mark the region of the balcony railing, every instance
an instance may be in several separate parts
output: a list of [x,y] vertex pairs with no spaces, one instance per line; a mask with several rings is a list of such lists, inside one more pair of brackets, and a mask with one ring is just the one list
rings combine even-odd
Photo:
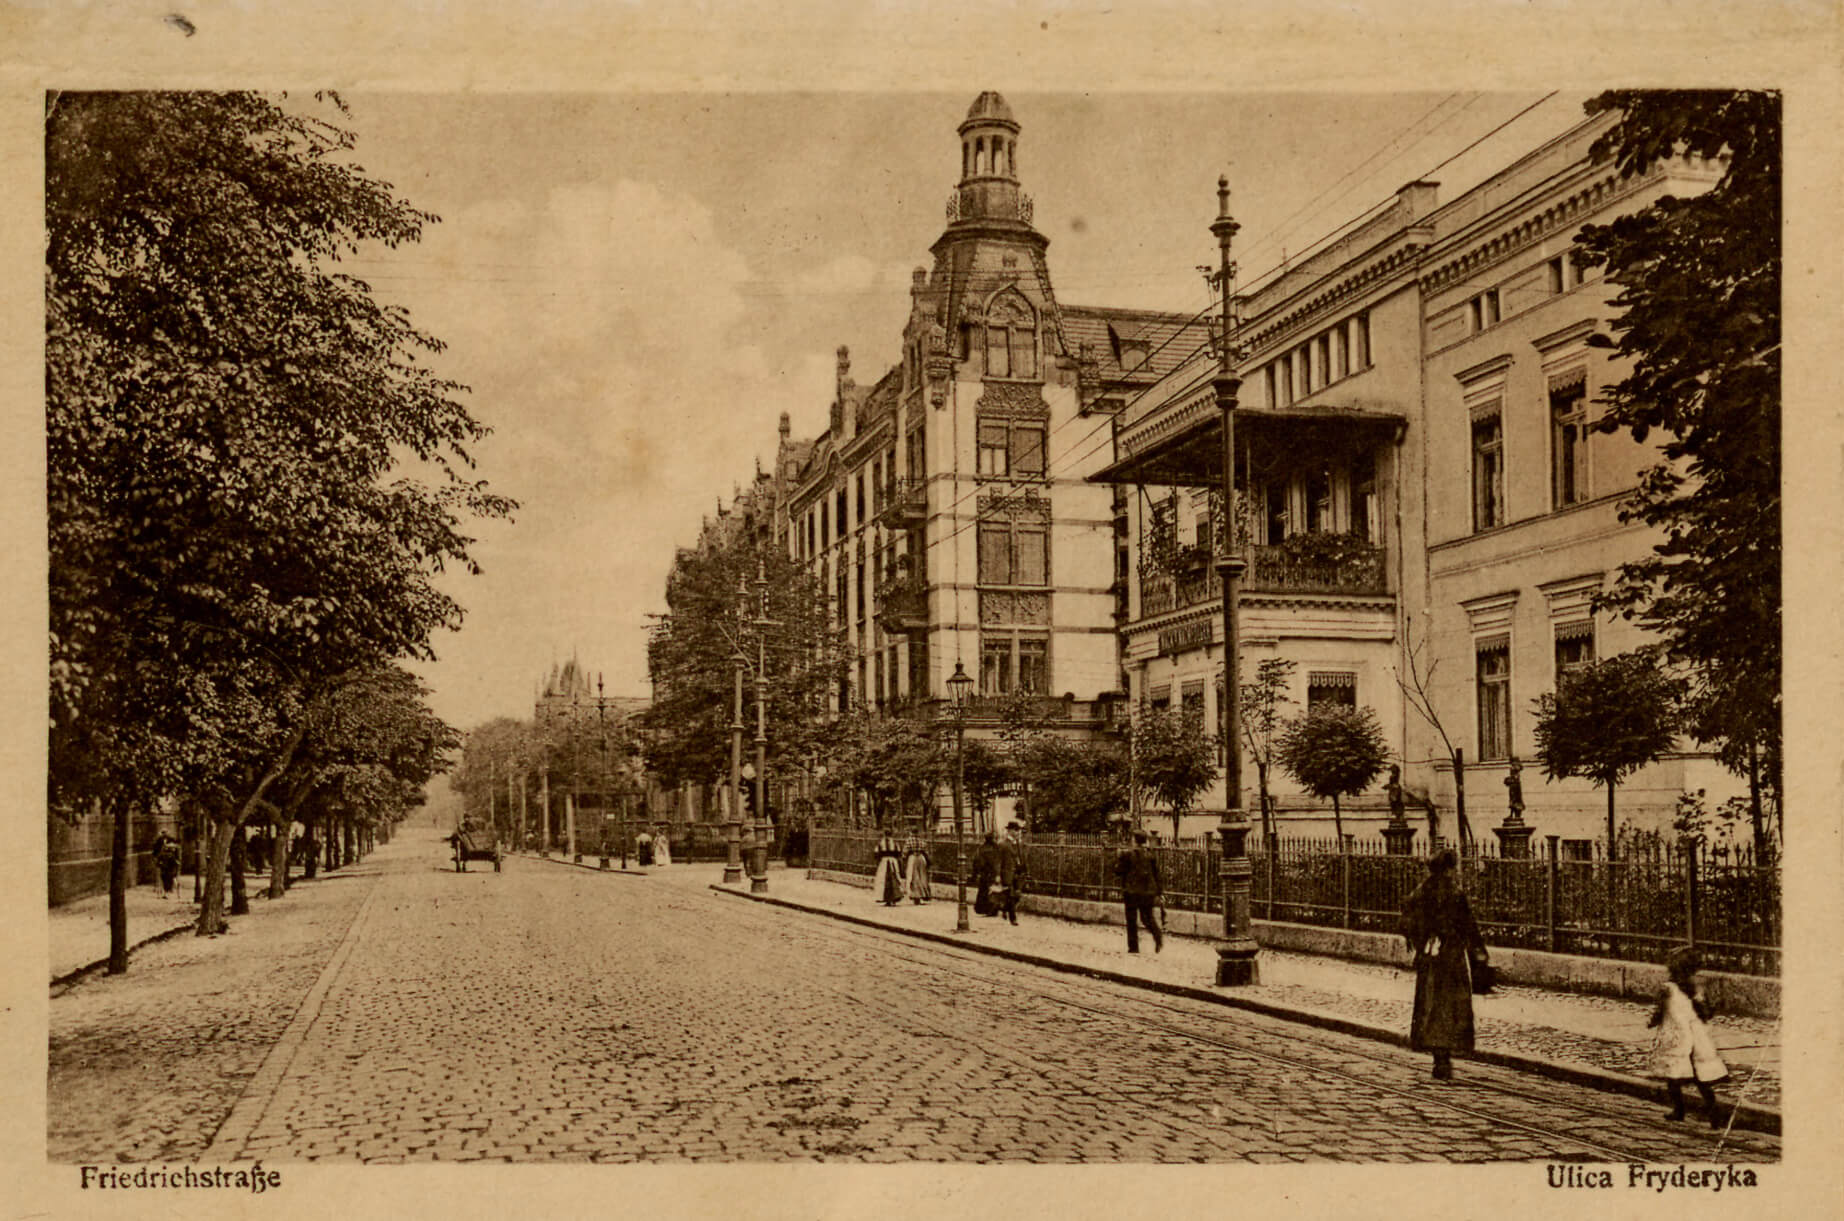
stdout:
[[[1389,593],[1383,550],[1379,547],[1358,548],[1340,560],[1303,558],[1287,547],[1262,545],[1247,548],[1248,565],[1241,582],[1242,592],[1271,593],[1314,593],[1360,595],[1380,595]],[[1218,600],[1221,596],[1221,580],[1213,565],[1201,570],[1192,565],[1174,573],[1143,566],[1140,576],[1141,603],[1140,616],[1144,618]]]
[[906,520],[917,520],[925,517],[927,509],[927,483],[920,479],[903,478],[888,481],[877,496],[880,507],[876,515],[879,524],[889,527]]
[[903,576],[885,583],[876,590],[876,618],[887,632],[901,632],[927,623],[927,581],[921,576]]

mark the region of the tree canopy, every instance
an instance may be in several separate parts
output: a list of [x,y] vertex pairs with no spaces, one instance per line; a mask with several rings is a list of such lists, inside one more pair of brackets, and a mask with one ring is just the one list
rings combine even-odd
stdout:
[[1387,740],[1372,710],[1323,701],[1310,706],[1305,713],[1288,721],[1277,744],[1277,761],[1310,794],[1333,801],[1336,834],[1343,843],[1341,797],[1362,793],[1385,767],[1388,756]]
[[[435,216],[415,209],[350,161],[355,142],[340,100],[197,92],[59,93],[49,96],[46,115],[47,417],[52,767],[54,790],[75,802],[129,792],[137,802],[178,789],[203,800],[221,832],[241,823],[285,770],[308,732],[303,714],[338,681],[395,658],[430,657],[433,633],[458,626],[462,608],[433,581],[450,564],[472,569],[464,520],[508,516],[514,505],[471,476],[470,446],[488,432],[459,401],[464,389],[426,365],[443,345],[334,264],[361,250],[416,241]],[[209,873],[201,932],[218,927],[220,868]]]
[[1683,685],[1661,669],[1655,657],[1644,650],[1607,657],[1563,675],[1557,692],[1540,695],[1535,702],[1538,759],[1550,779],[1585,775],[1608,790],[1608,840],[1610,854],[1615,848],[1614,791],[1618,781],[1667,752],[1675,743],[1679,721],[1676,710]]
[[1649,556],[1625,565],[1603,602],[1659,634],[1668,659],[1688,677],[1685,729],[1751,782],[1758,831],[1762,791],[1778,803],[1781,765],[1781,330],[1782,124],[1780,94],[1760,91],[1671,90],[1606,92],[1588,103],[1589,112],[1618,111],[1620,120],[1594,145],[1594,156],[1612,159],[1626,174],[1642,174],[1680,158],[1694,159],[1720,172],[1712,190],[1667,198],[1606,225],[1586,225],[1578,241],[1585,262],[1601,265],[1619,288],[1607,333],[1593,340],[1631,362],[1631,371],[1603,395],[1602,430],[1627,429],[1639,441],[1658,433],[1661,454],[1623,506],[1622,518],[1660,528],[1665,536]]
[[1144,786],[1159,804],[1166,806],[1172,820],[1174,840],[1179,836],[1182,818],[1216,776],[1215,745],[1203,729],[1201,715],[1193,710],[1154,709],[1146,710],[1135,719],[1131,729],[1134,773],[1140,785]]

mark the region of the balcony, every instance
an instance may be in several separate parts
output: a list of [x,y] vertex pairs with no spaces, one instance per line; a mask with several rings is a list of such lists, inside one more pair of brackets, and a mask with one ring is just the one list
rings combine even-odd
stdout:
[[[1284,544],[1247,547],[1248,564],[1241,582],[1242,593],[1379,596],[1389,594],[1383,548],[1345,534],[1297,535]],[[1140,579],[1142,619],[1220,600],[1221,580],[1213,565],[1199,568],[1189,552],[1180,554],[1174,571],[1142,564]]]
[[905,575],[881,584],[875,592],[877,621],[887,633],[898,634],[926,627],[928,614],[927,599],[928,584],[924,577],[917,575]]
[[925,480],[904,478],[892,480],[885,484],[878,497],[880,506],[876,515],[877,523],[887,528],[895,528],[905,523],[925,520],[927,513],[927,485]]

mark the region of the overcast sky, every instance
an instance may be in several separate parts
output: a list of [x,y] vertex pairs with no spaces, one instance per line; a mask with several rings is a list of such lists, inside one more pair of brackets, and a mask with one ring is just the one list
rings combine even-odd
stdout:
[[[471,387],[470,407],[496,434],[477,448],[481,476],[522,504],[514,524],[480,527],[481,575],[444,578],[468,610],[464,630],[437,638],[438,663],[424,668],[438,713],[462,728],[498,715],[529,716],[534,688],[553,663],[575,655],[616,694],[647,694],[644,641],[675,547],[694,541],[702,517],[772,457],[779,412],[790,412],[796,436],[812,436],[826,421],[836,347],[849,344],[858,380],[873,382],[897,356],[911,267],[926,266],[960,167],[957,130],[973,94],[348,95],[361,166],[440,219],[418,245],[364,260],[359,272],[450,346],[439,367]],[[997,79],[1021,125],[1018,174],[1034,205],[1060,302],[1198,311],[1210,300],[1196,265],[1214,261],[1215,178],[1230,175],[1243,284],[1427,174],[1441,182],[1443,201],[1582,117],[1582,95],[1521,93],[1151,95],[1014,93]],[[1449,164],[1436,167],[1536,102],[1535,108]]]

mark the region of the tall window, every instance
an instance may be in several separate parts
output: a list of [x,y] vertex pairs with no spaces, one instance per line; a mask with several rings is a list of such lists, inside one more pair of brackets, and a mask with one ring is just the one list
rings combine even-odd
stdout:
[[1045,428],[1042,420],[983,419],[977,425],[978,449],[976,471],[982,476],[1021,478],[1041,477],[1045,470]]
[[919,484],[926,476],[926,437],[924,425],[917,425],[908,432],[906,440],[907,478]]
[[1505,516],[1504,494],[1505,474],[1502,441],[1502,426],[1500,414],[1494,411],[1474,420],[1472,427],[1472,461],[1473,525],[1475,531],[1483,531],[1504,524]]
[[1355,709],[1357,705],[1356,694],[1356,674],[1349,672],[1308,672],[1307,704],[1308,708],[1321,704],[1335,704]]
[[859,472],[859,476],[853,480],[856,491],[856,520],[861,526],[867,518],[866,507],[866,486],[871,478],[871,472],[869,468],[864,468]]
[[1010,637],[996,639],[983,639],[981,649],[981,693],[987,695],[998,695],[1009,694],[1013,689],[1013,642]]
[[1047,524],[1040,516],[984,521],[979,526],[978,580],[981,585],[1043,586],[1047,583]]
[[1351,366],[1354,371],[1368,369],[1373,363],[1370,330],[1367,313],[1362,313],[1352,318],[1351,331]]
[[1203,725],[1205,710],[1205,685],[1203,680],[1187,680],[1181,685],[1180,709],[1186,716],[1195,716],[1199,725]]
[[1367,452],[1355,459],[1351,472],[1351,533],[1373,543],[1381,542],[1381,521],[1378,508],[1375,456]]
[[1469,301],[1470,328],[1474,333],[1500,322],[1500,307],[1498,290],[1494,288],[1477,295]]
[[1048,639],[1041,636],[1018,636],[1017,641],[1017,692],[1027,694],[1046,694],[1048,690]]
[[835,502],[835,516],[836,537],[841,539],[845,538],[848,532],[847,525],[848,494],[846,489],[842,488],[837,491]]
[[986,375],[992,377],[1035,378],[1037,374],[1036,313],[1022,295],[1012,290],[998,297],[988,309],[986,332]]
[[1294,396],[1293,362],[1290,354],[1276,362],[1279,379],[1279,405],[1284,407],[1292,404]]
[[1476,677],[1478,720],[1478,757],[1482,760],[1506,759],[1510,752],[1510,654],[1508,637],[1497,637],[1476,645]]
[[1567,675],[1593,662],[1595,657],[1593,621],[1585,621],[1577,623],[1558,625],[1555,629],[1555,685],[1560,689]]
[[1331,334],[1331,345],[1333,356],[1333,376],[1338,379],[1347,376],[1351,371],[1349,335],[1346,328],[1340,325]]
[[1552,386],[1549,394],[1552,443],[1552,483],[1554,507],[1559,508],[1586,500],[1588,493],[1586,399],[1585,374]]
[[1308,533],[1326,532],[1332,530],[1332,485],[1329,471],[1322,467],[1309,473],[1306,480],[1307,512],[1306,528]]
[[1315,359],[1319,370],[1321,384],[1328,384],[1335,379],[1331,359],[1331,342],[1329,333],[1320,335],[1315,341]]
[[1277,545],[1286,537],[1288,520],[1288,486],[1283,480],[1267,484],[1264,490],[1264,511],[1267,545]]

